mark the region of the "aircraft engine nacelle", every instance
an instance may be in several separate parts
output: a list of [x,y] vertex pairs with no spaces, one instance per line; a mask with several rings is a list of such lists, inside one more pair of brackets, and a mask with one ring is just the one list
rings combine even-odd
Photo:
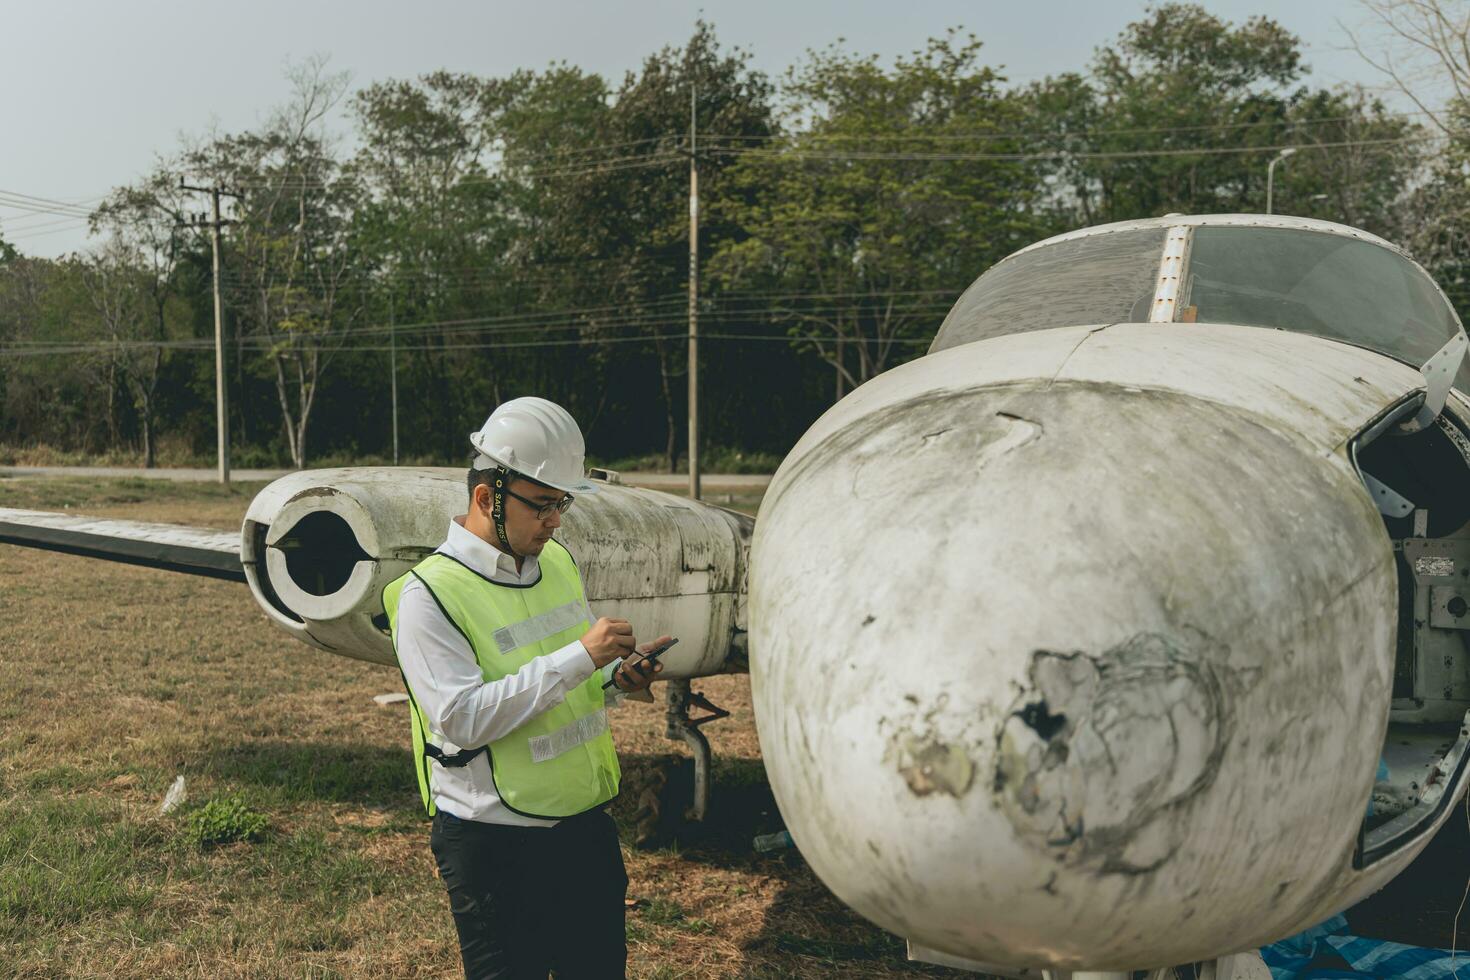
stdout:
[[[449,521],[466,510],[467,493],[463,469],[343,468],[293,473],[270,484],[253,499],[242,528],[241,555],[249,588],[272,622],[301,641],[336,654],[391,665],[396,663],[381,599],[382,589],[443,543]],[[578,497],[557,535],[579,564],[593,613],[629,618],[641,639],[669,633],[682,641],[663,658],[665,680],[744,669],[745,570],[753,519],[719,507],[600,480],[600,493]]]

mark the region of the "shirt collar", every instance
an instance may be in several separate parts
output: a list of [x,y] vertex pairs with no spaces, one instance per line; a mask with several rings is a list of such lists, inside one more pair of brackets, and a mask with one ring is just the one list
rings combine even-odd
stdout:
[[489,578],[498,577],[516,581],[535,576],[539,564],[536,556],[523,556],[521,571],[517,570],[514,558],[493,546],[465,528],[457,518],[450,521],[445,544],[455,557],[474,570]]

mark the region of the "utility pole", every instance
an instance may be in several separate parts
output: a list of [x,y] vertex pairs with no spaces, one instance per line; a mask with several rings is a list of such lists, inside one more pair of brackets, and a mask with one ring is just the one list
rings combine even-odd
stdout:
[[207,227],[211,230],[215,331],[218,479],[223,486],[228,487],[230,483],[227,389],[225,385],[222,292],[221,279],[220,234],[222,226],[233,222],[221,220],[220,199],[221,195],[238,198],[239,195],[226,191],[218,185],[208,188],[186,185],[181,176],[179,186],[181,190],[210,194],[212,206],[211,219],[206,221],[203,216],[184,224],[194,227]]
[[689,499],[701,499],[699,458],[698,415],[698,242],[699,218],[698,175],[696,148],[696,88],[691,80],[690,119],[690,204],[688,342],[688,441]]
[[842,371],[844,362],[844,338],[839,335],[835,342],[836,360],[835,381],[835,395],[834,404],[842,399],[844,395],[844,380]]
[[390,292],[390,347],[391,369],[392,433],[393,459],[393,465],[397,466],[399,461],[398,405],[396,375],[396,289]]

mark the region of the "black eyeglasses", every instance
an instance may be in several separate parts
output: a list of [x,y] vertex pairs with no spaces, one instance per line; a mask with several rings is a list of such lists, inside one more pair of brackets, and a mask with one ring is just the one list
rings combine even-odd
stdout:
[[553,513],[564,514],[572,505],[574,498],[570,493],[556,501],[544,504],[531,500],[505,488],[504,492],[509,496],[527,505],[535,510],[537,519],[543,521],[549,518]]

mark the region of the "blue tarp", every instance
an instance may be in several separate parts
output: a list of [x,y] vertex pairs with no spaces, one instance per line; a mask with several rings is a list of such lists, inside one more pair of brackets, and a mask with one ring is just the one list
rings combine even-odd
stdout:
[[1454,977],[1456,969],[1465,969],[1470,980],[1470,958],[1462,951],[1454,955],[1446,950],[1419,947],[1349,935],[1346,917],[1338,915],[1315,927],[1262,948],[1260,952],[1275,980],[1326,980],[1330,978],[1404,978],[1408,980],[1437,980]]

